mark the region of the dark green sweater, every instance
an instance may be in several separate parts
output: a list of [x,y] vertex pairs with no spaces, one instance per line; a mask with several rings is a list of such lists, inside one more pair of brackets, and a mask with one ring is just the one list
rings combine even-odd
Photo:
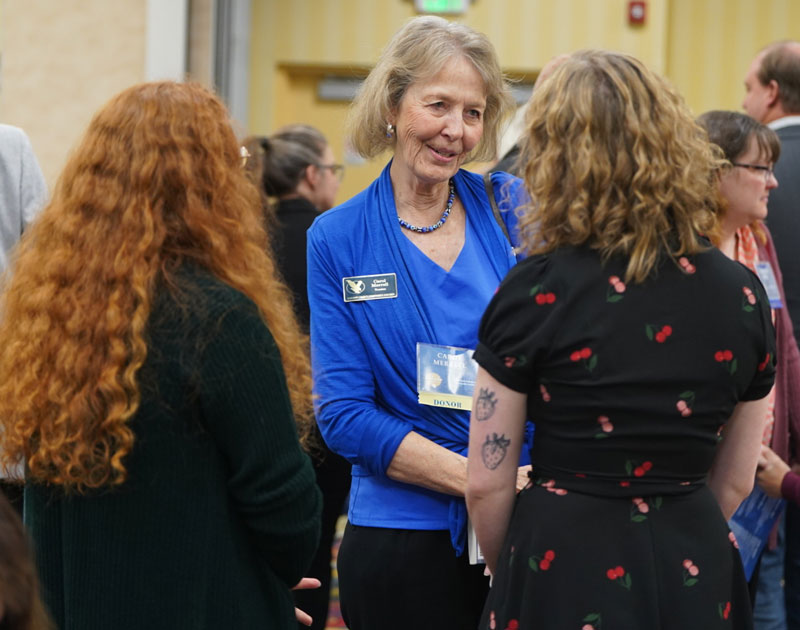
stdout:
[[143,402],[130,423],[135,435],[134,449],[124,462],[130,476],[122,486],[100,492],[67,496],[60,489],[29,484],[25,491],[25,520],[33,539],[46,602],[60,630],[296,629],[290,587],[299,581],[311,561],[318,539],[320,499],[310,461],[299,446],[278,349],[251,300],[205,273],[182,273],[178,302],[166,291],[160,291],[150,319],[147,360],[139,375]]

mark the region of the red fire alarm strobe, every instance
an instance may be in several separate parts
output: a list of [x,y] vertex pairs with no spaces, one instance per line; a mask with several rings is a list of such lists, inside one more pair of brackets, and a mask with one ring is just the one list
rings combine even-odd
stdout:
[[632,1],[628,3],[628,16],[629,24],[634,25],[642,25],[645,23],[646,15],[646,1]]

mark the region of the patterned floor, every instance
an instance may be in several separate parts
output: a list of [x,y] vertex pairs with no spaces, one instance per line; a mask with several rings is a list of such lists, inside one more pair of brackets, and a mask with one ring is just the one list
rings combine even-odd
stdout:
[[341,617],[339,602],[338,575],[336,568],[336,562],[339,547],[346,522],[346,516],[341,516],[337,524],[337,528],[332,551],[332,576],[330,596],[330,603],[328,619],[326,625],[326,630],[346,630],[346,627]]

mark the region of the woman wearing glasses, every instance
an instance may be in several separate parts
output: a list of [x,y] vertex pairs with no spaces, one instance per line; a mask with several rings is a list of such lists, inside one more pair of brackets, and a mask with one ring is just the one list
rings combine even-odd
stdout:
[[345,168],[336,163],[333,152],[324,135],[314,127],[302,124],[284,126],[269,137],[251,137],[244,141],[247,158],[246,168],[260,185],[265,196],[275,203],[264,203],[266,222],[273,228],[269,230],[278,266],[294,295],[296,311],[301,324],[308,331],[309,311],[306,287],[306,266],[305,255],[306,231],[317,216],[333,206]]
[[[344,166],[335,163],[333,151],[322,133],[310,125],[296,124],[283,127],[268,137],[253,137],[246,140],[247,169],[268,199],[264,204],[265,217],[279,270],[293,294],[296,314],[304,331],[309,332],[309,310],[306,283],[306,231],[318,215],[332,207],[344,172]],[[344,458],[329,451],[318,435],[316,441],[317,451],[313,455],[317,483],[323,494],[323,512],[321,538],[317,553],[307,575],[320,580],[322,588],[294,591],[296,605],[312,617],[312,630],[324,630],[327,619],[331,574],[331,551],[337,520],[342,511],[350,484],[350,466]]]
[[[769,396],[771,401],[767,417],[767,427],[763,436],[764,452],[760,465],[759,483],[768,494],[780,494],[780,484],[770,483],[777,469],[776,458],[790,463],[791,453],[796,453],[800,439],[800,359],[784,294],[781,274],[771,236],[763,222],[767,215],[767,203],[770,191],[779,185],[771,169],[781,153],[777,133],[747,115],[728,111],[709,111],[697,120],[707,130],[710,140],[721,148],[730,165],[719,177],[719,190],[724,202],[717,245],[729,257],[758,272],[767,288],[773,285],[775,292],[771,297],[772,315],[776,331],[777,353],[776,383]],[[757,624],[780,619],[785,627],[784,590],[781,586],[785,554],[787,564],[785,592],[800,588],[798,584],[789,584],[790,564],[796,575],[800,567],[800,558],[791,561],[792,551],[784,544],[783,526],[779,525],[773,532],[768,547],[762,555],[759,573],[750,586],[756,588],[754,614]],[[786,485],[787,498],[791,498],[791,476]]]

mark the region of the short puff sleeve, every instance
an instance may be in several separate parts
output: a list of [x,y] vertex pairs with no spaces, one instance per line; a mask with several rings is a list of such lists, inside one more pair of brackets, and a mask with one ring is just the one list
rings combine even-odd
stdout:
[[559,301],[560,283],[556,277],[549,256],[539,255],[523,260],[509,272],[491,301],[481,320],[474,359],[495,379],[510,389],[523,393],[530,392],[536,379],[535,373],[538,362],[547,351],[549,342],[555,330],[561,305]]
[[760,360],[756,367],[751,381],[745,392],[740,397],[740,401],[747,401],[758,400],[768,395],[774,385],[776,370],[776,335],[773,323],[769,299],[762,284],[756,275],[748,270],[750,282],[750,288],[756,300],[754,308],[759,319],[754,332],[755,342]]

